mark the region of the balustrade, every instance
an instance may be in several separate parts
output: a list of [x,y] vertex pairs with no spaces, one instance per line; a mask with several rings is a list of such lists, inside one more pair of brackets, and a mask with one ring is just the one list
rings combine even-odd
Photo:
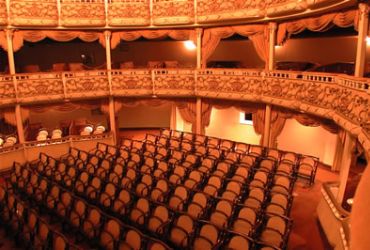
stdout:
[[335,1],[329,0],[304,0],[300,1],[286,0],[273,1],[269,0],[251,1],[228,0],[230,1],[218,0],[211,1],[205,0],[111,0],[45,0],[41,1],[37,0],[0,0],[0,25],[4,26],[9,25],[19,27],[35,26],[44,27],[103,27],[107,25],[113,27],[147,26],[190,25],[199,23],[210,24],[224,21],[233,20],[253,21],[279,17],[283,18],[293,14],[296,15],[302,14],[303,16],[308,9],[311,12],[320,11],[324,8],[328,8],[348,5],[348,0],[342,0]]

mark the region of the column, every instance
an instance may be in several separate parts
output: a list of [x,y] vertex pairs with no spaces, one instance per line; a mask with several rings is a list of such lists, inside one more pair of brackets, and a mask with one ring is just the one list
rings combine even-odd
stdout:
[[338,133],[336,141],[336,146],[334,158],[333,163],[331,170],[334,171],[339,171],[340,169],[341,162],[342,158],[343,150],[344,144],[343,146],[341,135],[341,133],[342,132]]
[[344,147],[341,160],[340,175],[340,183],[337,198],[338,203],[342,203],[344,196],[347,182],[351,165],[353,149],[355,145],[355,141],[353,137],[351,136],[349,132],[346,132],[345,137]]
[[105,45],[106,51],[106,58],[107,74],[109,86],[110,93],[109,102],[109,112],[110,130],[113,136],[113,143],[116,144],[117,142],[117,135],[116,124],[115,113],[114,100],[112,90],[112,85],[111,64],[111,48],[110,44],[111,36],[111,32],[109,31],[104,31],[105,42],[106,46]]
[[14,56],[13,47],[13,42],[12,44],[13,36],[13,30],[6,29],[7,45],[7,49],[8,61],[9,71],[11,75],[15,74],[16,73],[15,66]]
[[15,109],[15,113],[17,129],[19,143],[23,144],[25,142],[24,133],[23,123],[21,113],[21,109],[20,104],[16,104]]
[[171,108],[170,126],[171,131],[172,130],[176,130],[177,125],[176,118],[176,104],[174,103],[172,103]]
[[356,55],[355,76],[357,77],[361,77],[364,75],[366,58],[366,39],[368,31],[369,17],[369,6],[365,3],[360,3],[359,6],[359,14],[358,33],[357,50]]
[[[202,67],[202,39],[203,29],[201,28],[197,28],[196,31],[196,39],[197,37],[196,44],[196,54],[197,60],[196,67],[197,69],[201,69]],[[203,65],[204,67],[206,66],[204,65]]]
[[267,147],[269,147],[270,139],[270,135],[271,117],[271,108],[272,108],[270,104],[266,104],[265,114],[264,131],[263,138],[263,142],[262,146]]
[[196,133],[198,134],[202,134],[201,127],[202,129],[201,115],[202,105],[202,101],[200,97],[199,96],[196,100]]
[[269,55],[268,59],[266,63],[266,70],[274,70],[275,66],[275,48],[276,40],[277,24],[275,23],[270,23],[268,24],[269,36]]

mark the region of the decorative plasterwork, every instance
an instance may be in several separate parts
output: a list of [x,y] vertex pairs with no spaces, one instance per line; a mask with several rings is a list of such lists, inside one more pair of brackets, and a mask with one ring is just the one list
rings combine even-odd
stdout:
[[150,15],[149,0],[111,0],[108,4],[108,25],[113,26],[145,26],[150,25]]
[[55,0],[10,0],[10,24],[14,26],[58,26],[58,16],[57,1]]
[[43,101],[69,99],[92,98],[112,96],[124,96],[133,97],[137,96],[150,97],[156,96],[175,97],[183,96],[190,97],[218,98],[267,103],[321,116],[332,120],[358,138],[358,139],[370,156],[370,95],[369,90],[370,80],[365,78],[358,78],[342,75],[334,75],[310,72],[270,71],[231,69],[206,69],[202,70],[182,69],[137,69],[133,70],[113,70],[110,77],[106,71],[90,71],[15,75],[14,82],[11,76],[0,76],[0,105],[7,105],[18,102],[22,104]]
[[87,1],[79,0],[81,1],[71,0],[61,0],[61,25],[66,26],[93,26],[91,27],[100,26],[105,26],[105,5],[104,0],[93,0]]
[[251,19],[256,19],[261,18],[265,16],[265,9],[266,5],[264,0],[260,1],[252,0],[243,1],[245,0],[232,0],[228,1],[220,0],[215,0],[211,1],[207,0],[197,0],[197,19],[199,23],[215,22],[223,20]]
[[152,16],[154,25],[162,25],[183,24],[190,24],[194,22],[194,0],[153,0],[153,11]]
[[307,9],[307,5],[306,1],[288,0],[282,0],[278,1],[274,0],[266,0],[266,15],[269,17],[274,17],[283,15],[287,15],[305,11]]
[[7,15],[6,0],[0,0],[0,25],[6,25],[7,23]]

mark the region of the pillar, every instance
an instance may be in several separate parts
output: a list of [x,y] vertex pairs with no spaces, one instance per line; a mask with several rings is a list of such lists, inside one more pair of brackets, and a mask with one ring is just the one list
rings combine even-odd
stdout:
[[113,136],[113,142],[115,146],[117,142],[117,134],[116,125],[115,112],[114,99],[111,95],[109,98],[109,113],[110,129]]
[[274,70],[275,66],[275,46],[276,40],[277,24],[275,23],[269,23],[268,27],[269,33],[269,54],[268,59],[266,63],[266,70]]
[[24,130],[22,118],[21,113],[21,108],[19,104],[16,104],[15,109],[16,124],[17,128],[18,137],[19,143],[23,144],[25,141],[24,134]]
[[171,108],[171,112],[170,125],[170,129],[172,130],[176,130],[177,125],[176,116],[176,104],[174,103],[172,103]]
[[349,132],[346,132],[344,146],[341,160],[340,169],[340,174],[339,179],[340,183],[337,198],[338,203],[342,203],[344,196],[347,182],[351,165],[353,149],[355,145],[355,141],[353,137],[351,136]]
[[338,171],[340,170],[343,151],[343,145],[341,136],[341,132],[339,132],[337,136],[336,142],[336,146],[334,158],[333,164],[331,170],[334,171]]
[[200,97],[199,96],[196,100],[196,133],[198,134],[202,134],[202,129],[201,131],[202,125],[201,117],[202,105],[202,101]]
[[366,55],[366,38],[368,33],[369,17],[369,6],[365,3],[360,3],[359,6],[359,12],[358,33],[358,37],[357,46],[356,57],[355,72],[355,76],[358,77],[363,77],[365,69]]
[[9,71],[11,75],[15,74],[16,73],[15,66],[14,56],[13,47],[13,30],[6,29],[7,46],[7,50],[8,60]]
[[269,147],[270,136],[271,120],[271,108],[272,108],[270,104],[266,104],[265,113],[264,131],[263,138],[262,146],[267,147]]
[[204,66],[206,65],[202,65],[202,39],[203,29],[199,28],[198,28],[196,30],[196,39],[197,37],[196,44],[196,60],[197,58],[196,64],[196,68],[201,70],[202,66],[206,67]]

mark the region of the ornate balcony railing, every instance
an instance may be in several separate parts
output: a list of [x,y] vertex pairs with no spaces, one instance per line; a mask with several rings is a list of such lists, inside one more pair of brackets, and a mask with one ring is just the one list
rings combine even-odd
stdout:
[[244,23],[250,21],[265,21],[272,18],[286,18],[291,15],[302,15],[343,7],[353,6],[358,2],[354,0],[303,0],[299,1],[293,0],[284,0],[274,1],[270,0],[248,1],[231,0],[227,1],[219,0],[210,1],[206,0],[89,0],[0,0],[0,26],[29,27],[53,27],[57,28],[92,27],[121,27],[144,26],[152,27],[159,26],[210,24],[217,24],[217,22],[232,21],[234,22],[240,20]]
[[0,107],[15,103],[26,104],[43,101],[58,100],[81,99],[114,96],[115,97],[196,97],[233,99],[267,103],[317,115],[334,120],[338,124],[356,136],[363,145],[366,150],[370,150],[370,78],[358,78],[346,75],[340,75],[310,72],[272,71],[233,69],[204,69],[200,70],[190,69],[126,69],[107,71],[101,70],[89,71],[28,74],[4,75],[0,77]]

